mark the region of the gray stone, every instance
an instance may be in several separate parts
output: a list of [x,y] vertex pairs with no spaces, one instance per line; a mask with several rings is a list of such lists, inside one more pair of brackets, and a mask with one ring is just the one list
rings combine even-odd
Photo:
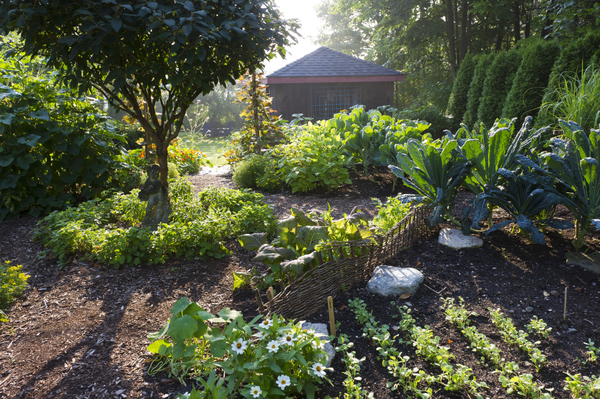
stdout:
[[527,308],[526,306],[525,312],[531,313],[534,310],[533,307],[529,306]]
[[600,274],[600,254],[596,253],[588,254],[576,252],[570,252],[566,254],[566,260],[567,264],[572,265],[577,265],[589,270],[595,273]]
[[314,330],[315,334],[324,344],[323,350],[327,353],[327,358],[326,367],[330,367],[336,352],[333,346],[329,341],[329,335],[327,325],[323,323],[314,323],[304,322],[302,325],[302,329],[310,330]]
[[483,240],[477,237],[473,236],[467,236],[463,234],[461,230],[455,229],[443,229],[440,233],[438,240],[439,244],[455,249],[462,249],[479,248],[483,246]]
[[383,296],[398,295],[406,294],[414,295],[424,280],[424,276],[419,270],[412,268],[404,268],[382,265],[375,268],[373,272],[372,277],[367,284],[367,290],[375,294]]

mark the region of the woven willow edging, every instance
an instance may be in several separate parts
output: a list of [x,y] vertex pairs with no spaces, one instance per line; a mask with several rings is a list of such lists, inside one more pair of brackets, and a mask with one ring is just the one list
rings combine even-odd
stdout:
[[329,244],[327,250],[330,261],[324,262],[322,253],[317,253],[320,264],[311,269],[285,287],[281,283],[281,291],[276,295],[263,304],[260,293],[257,289],[256,296],[260,312],[265,315],[277,314],[292,319],[301,319],[322,308],[326,302],[329,296],[335,297],[349,288],[370,278],[375,267],[391,258],[396,256],[403,250],[433,234],[438,229],[429,227],[426,221],[430,211],[427,207],[420,207],[413,210],[383,236],[376,237],[377,244],[370,241],[340,242]]

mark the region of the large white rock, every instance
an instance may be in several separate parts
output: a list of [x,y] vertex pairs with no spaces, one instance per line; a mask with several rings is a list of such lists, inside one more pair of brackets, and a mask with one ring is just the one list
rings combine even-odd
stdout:
[[404,268],[382,265],[375,268],[373,272],[372,277],[367,284],[367,289],[371,292],[382,296],[401,295],[406,293],[414,295],[424,280],[424,276],[419,270],[412,268]]
[[462,249],[479,248],[483,246],[483,240],[477,237],[464,235],[461,230],[455,229],[443,229],[440,233],[438,240],[439,244],[455,249]]
[[333,346],[329,341],[329,335],[327,325],[323,323],[314,323],[304,322],[302,325],[302,329],[310,330],[314,330],[315,334],[324,344],[323,350],[327,353],[327,358],[326,367],[330,367],[336,352]]

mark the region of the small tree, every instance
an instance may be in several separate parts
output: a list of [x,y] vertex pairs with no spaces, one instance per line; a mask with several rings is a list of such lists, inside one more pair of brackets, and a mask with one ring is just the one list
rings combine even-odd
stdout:
[[[102,94],[112,104],[138,120],[156,146],[162,181],[166,185],[168,173],[167,158],[169,144],[178,136],[188,107],[199,95],[208,93],[218,84],[226,85],[248,70],[254,70],[277,52],[285,54],[283,47],[289,43],[296,24],[281,19],[271,1],[253,0],[129,0],[67,0],[61,1],[13,0],[1,2],[0,11],[0,29],[5,32],[16,31],[24,38],[23,51],[28,54],[41,54],[47,57],[49,66],[62,69],[62,80],[82,93],[94,90]],[[143,113],[142,100],[148,106],[148,114]]]
[[474,126],[477,121],[478,108],[488,68],[492,63],[497,53],[491,53],[489,54],[483,54],[476,57],[476,65],[474,69],[473,77],[470,84],[468,94],[467,107],[462,119],[462,122],[471,128]]
[[448,104],[447,113],[453,116],[454,120],[461,121],[467,108],[468,94],[469,88],[473,77],[475,66],[475,61],[471,53],[467,53],[465,57],[460,65],[455,82],[454,83]]
[[245,120],[241,131],[234,134],[231,147],[224,155],[228,162],[233,163],[237,162],[252,154],[260,154],[263,149],[269,148],[280,143],[284,138],[284,134],[280,126],[278,125],[279,117],[275,115],[275,110],[271,109],[272,98],[268,96],[267,90],[267,86],[262,83],[263,73],[246,74],[242,79],[244,85],[238,95],[237,102],[247,105],[240,115]]

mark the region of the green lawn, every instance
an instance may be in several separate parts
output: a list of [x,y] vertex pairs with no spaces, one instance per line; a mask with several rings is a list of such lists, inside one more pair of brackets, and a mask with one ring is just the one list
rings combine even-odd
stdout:
[[221,155],[228,138],[204,137],[200,135],[192,135],[184,133],[185,134],[179,134],[183,144],[187,147],[195,149],[205,153],[214,166],[223,165],[227,162],[225,160]]

